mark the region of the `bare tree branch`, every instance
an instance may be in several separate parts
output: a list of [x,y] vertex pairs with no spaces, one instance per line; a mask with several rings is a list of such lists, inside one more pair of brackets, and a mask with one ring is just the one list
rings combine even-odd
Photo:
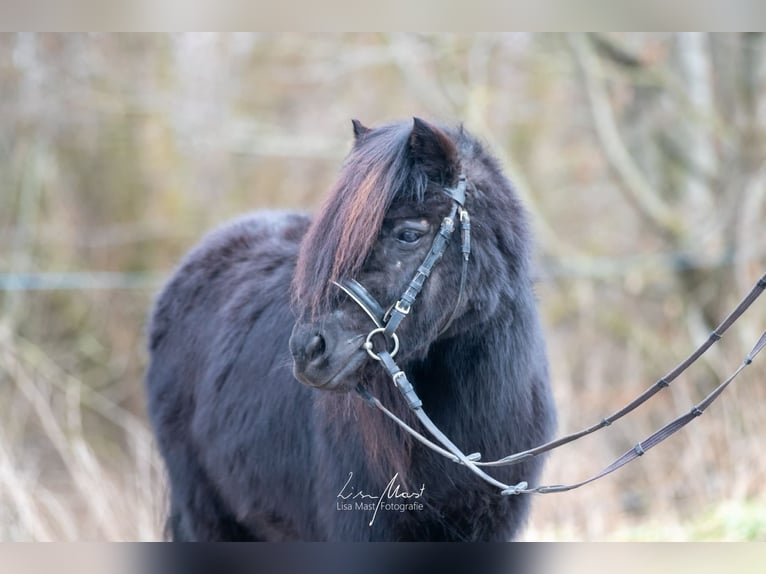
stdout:
[[[701,117],[711,117],[713,106],[712,74],[709,48],[706,35],[702,33],[682,33],[677,36],[677,54],[680,71],[686,85],[686,92],[693,107]],[[717,160],[711,134],[700,122],[686,122],[681,133],[682,146],[693,170],[701,171],[713,177],[717,172]],[[695,172],[686,171],[682,183],[682,191],[685,210],[691,218],[689,225],[690,230],[705,229],[709,227],[706,223],[710,219],[713,206],[711,190],[705,181],[699,178]],[[690,237],[694,242],[698,237]]]
[[579,34],[571,34],[569,38],[571,48],[582,71],[595,129],[602,149],[610,165],[623,184],[621,188],[627,193],[631,202],[648,221],[672,237],[676,237],[682,233],[682,223],[667,204],[661,199],[657,190],[653,189],[631,157],[619,132],[608,95],[602,80],[604,74],[597,57],[588,42],[587,37]]

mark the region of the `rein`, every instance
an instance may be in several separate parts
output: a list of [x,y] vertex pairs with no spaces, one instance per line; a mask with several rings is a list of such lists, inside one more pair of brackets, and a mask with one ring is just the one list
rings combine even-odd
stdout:
[[[375,328],[369,332],[363,345],[370,357],[381,364],[404,399],[433,440],[414,429],[384,406],[380,401],[360,385],[355,388],[358,395],[373,407],[379,410],[406,432],[434,452],[466,467],[473,473],[491,485],[500,489],[502,495],[563,492],[575,489],[607,476],[665,440],[699,416],[718,398],[739,373],[752,363],[755,357],[766,345],[766,330],[761,336],[736,370],[705,398],[687,413],[675,419],[636,445],[598,473],[587,479],[574,483],[529,487],[528,483],[523,481],[513,485],[506,484],[490,476],[480,468],[512,465],[568,444],[608,426],[633,411],[671,383],[720,339],[725,333],[766,289],[766,273],[759,279],[749,293],[696,350],[672,370],[623,408],[590,427],[527,450],[509,455],[495,461],[481,461],[481,453],[466,454],[445,435],[423,410],[421,400],[404,372],[393,359],[401,346],[396,331],[410,311],[432,270],[444,253],[459,220],[462,239],[462,269],[458,296],[452,312],[439,334],[443,334],[456,318],[463,297],[471,248],[470,219],[465,203],[467,182],[465,176],[461,174],[456,187],[441,190],[453,200],[451,211],[444,219],[428,253],[400,298],[386,310],[363,285],[352,279],[333,283],[351,298],[375,324]],[[373,338],[379,334],[392,345],[392,350],[374,351]]]

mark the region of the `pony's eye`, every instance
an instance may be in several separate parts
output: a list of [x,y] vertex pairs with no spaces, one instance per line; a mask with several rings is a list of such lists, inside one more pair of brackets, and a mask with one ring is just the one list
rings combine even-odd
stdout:
[[400,242],[408,244],[413,244],[418,242],[422,237],[423,233],[417,230],[413,229],[403,229],[397,233],[396,238]]
[[429,233],[431,227],[427,219],[423,218],[410,218],[412,219],[402,220],[393,224],[390,237],[403,247],[413,246],[419,243],[421,239]]

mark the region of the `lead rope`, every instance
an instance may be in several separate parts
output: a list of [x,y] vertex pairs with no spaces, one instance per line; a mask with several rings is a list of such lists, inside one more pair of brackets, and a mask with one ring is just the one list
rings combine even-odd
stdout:
[[[444,448],[425,437],[383,406],[381,402],[360,385],[355,389],[360,397],[373,407],[379,410],[425,446],[444,457],[463,465],[488,483],[500,488],[503,495],[533,493],[565,492],[595,481],[617,470],[668,438],[702,413],[723,391],[766,345],[766,330],[761,336],[738,369],[699,404],[695,405],[690,412],[677,418],[628,451],[599,473],[579,483],[531,487],[524,481],[512,486],[505,484],[488,475],[478,467],[511,465],[552,450],[602,429],[636,409],[673,381],[720,339],[723,335],[763,292],[766,288],[766,273],[762,276],[748,294],[698,348],[682,362],[626,406],[593,426],[527,450],[492,461],[480,462],[481,453],[464,454],[438,427],[422,409],[422,403],[409,380],[393,359],[400,347],[396,331],[401,322],[409,313],[426,280],[444,252],[455,227],[455,220],[458,215],[461,225],[463,262],[458,296],[452,312],[439,334],[444,333],[457,316],[464,292],[471,244],[470,237],[470,218],[465,207],[466,178],[462,173],[455,188],[442,190],[454,200],[451,212],[445,217],[428,254],[400,299],[386,312],[373,296],[358,282],[351,280],[333,283],[351,297],[377,325],[368,335],[363,346],[371,357],[381,363],[411,409],[425,428]],[[392,351],[374,352],[372,339],[377,333],[394,342]]]
[[[751,290],[716,328],[700,346],[673,369],[658,380],[632,401],[618,411],[587,428],[528,450],[504,457],[495,461],[480,463],[485,466],[500,466],[514,464],[524,459],[550,451],[588,435],[608,426],[625,416],[643,404],[660,391],[667,387],[690,366],[700,358],[709,348],[720,340],[725,333],[766,289],[766,273],[756,283]],[[760,350],[757,343],[755,348]]]
[[542,494],[564,492],[570,491],[600,479],[608,475],[643,455],[649,450],[664,441],[703,413],[723,392],[726,388],[737,376],[743,370],[750,365],[755,357],[766,345],[766,330],[764,332],[738,368],[722,383],[702,401],[696,405],[687,413],[675,419],[636,445],[594,476],[582,481],[565,485],[552,485],[521,489],[517,494],[537,493]]
[[[463,465],[483,480],[500,489],[505,494],[514,493],[527,486],[526,482],[511,486],[497,480],[486,473],[473,463],[481,457],[479,453],[467,455],[446,436],[422,409],[422,403],[406,375],[393,359],[399,347],[396,330],[402,321],[409,313],[426,280],[430,275],[435,264],[441,259],[455,228],[455,220],[459,216],[462,239],[462,268],[458,296],[452,313],[438,334],[442,333],[451,325],[461,303],[466,282],[467,266],[470,256],[470,218],[464,206],[465,200],[466,178],[461,173],[456,188],[443,190],[454,200],[451,211],[443,220],[426,257],[402,295],[382,318],[377,317],[381,307],[370,293],[357,281],[346,281],[333,283],[349,295],[375,323],[376,327],[368,334],[364,346],[371,358],[378,360],[391,377],[393,382],[421,423],[444,448],[437,445],[410,427],[390,411],[383,406],[381,402],[360,386],[356,390],[367,402],[384,413],[422,443],[439,454]],[[372,336],[381,332],[387,340],[392,339],[394,346],[392,351],[373,352]]]
[[[391,377],[394,384],[405,399],[408,405],[426,429],[452,456],[447,458],[459,461],[475,474],[490,484],[501,489],[502,494],[514,494],[528,486],[525,482],[512,486],[499,481],[492,477],[476,466],[474,461],[480,458],[479,452],[468,456],[446,436],[422,409],[422,403],[409,380],[387,351],[382,351],[378,356],[382,365]],[[428,441],[425,445],[430,446]],[[442,454],[439,450],[435,451]]]
[[[500,488],[502,495],[521,494],[544,494],[570,491],[603,478],[644,454],[677,432],[704,412],[723,392],[729,385],[755,358],[766,346],[766,330],[759,339],[737,369],[702,401],[694,406],[689,412],[675,419],[639,443],[611,463],[600,472],[585,480],[573,483],[530,487],[523,481],[513,486],[504,484],[483,472],[477,466],[500,466],[513,464],[561,446],[606,426],[634,409],[653,395],[647,393],[657,387],[652,387],[633,402],[608,419],[608,424],[600,423],[591,428],[526,451],[505,457],[496,461],[480,462],[480,453],[465,454],[447,438],[422,409],[422,403],[404,373],[393,360],[387,350],[377,355],[407,403],[430,434],[445,446],[446,450],[431,441],[383,406],[381,402],[360,386],[356,390],[366,402],[383,413],[403,429],[427,447],[448,459],[466,466],[475,474],[489,483]],[[703,345],[660,381],[674,379],[706,351],[744,312],[760,295],[766,288],[766,273],[756,284],[750,292]]]

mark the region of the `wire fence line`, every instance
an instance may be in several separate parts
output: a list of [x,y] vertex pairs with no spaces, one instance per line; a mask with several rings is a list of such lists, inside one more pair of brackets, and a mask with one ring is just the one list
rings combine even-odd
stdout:
[[0,291],[14,292],[19,291],[93,290],[142,290],[159,288],[169,276],[171,272],[114,272],[79,271],[73,272],[6,273],[0,275]]
[[[607,279],[624,276],[626,272],[638,269],[654,268],[667,270],[708,269],[722,268],[745,262],[763,262],[763,254],[752,254],[747,257],[726,256],[714,259],[699,259],[686,252],[668,252],[622,257],[590,257],[585,260],[574,261],[545,259],[540,264],[536,280],[544,282],[555,279]],[[171,275],[172,270],[147,272],[116,272],[94,271],[8,273],[0,273],[0,291],[10,292],[29,291],[90,290],[152,290],[160,288]]]

